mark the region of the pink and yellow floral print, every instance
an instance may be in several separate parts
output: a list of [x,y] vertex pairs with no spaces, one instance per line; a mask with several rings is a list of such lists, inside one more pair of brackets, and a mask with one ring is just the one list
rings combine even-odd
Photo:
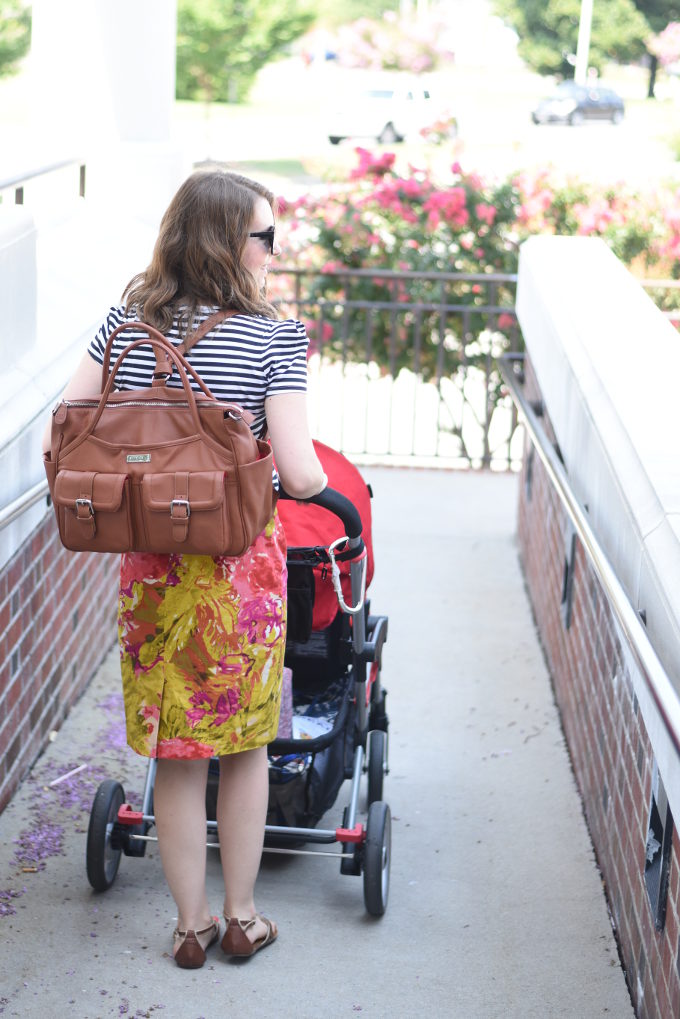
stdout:
[[283,528],[276,516],[242,557],[183,556],[133,553],[122,555],[119,606],[119,636],[128,743],[138,753],[147,757],[196,759],[222,755],[264,746],[277,736],[286,624],[286,548]]

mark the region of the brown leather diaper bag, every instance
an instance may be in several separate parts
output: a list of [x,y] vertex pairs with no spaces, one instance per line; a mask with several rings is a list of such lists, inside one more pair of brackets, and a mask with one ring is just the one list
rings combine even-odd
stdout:
[[[53,410],[50,453],[43,457],[62,544],[73,551],[177,553],[237,556],[245,552],[273,515],[276,499],[272,478],[272,452],[268,443],[255,438],[239,405],[217,401],[181,352],[230,313],[221,312],[207,320],[188,342],[176,349],[155,327],[139,322],[119,326],[109,337],[103,360],[101,393],[86,399],[62,400]],[[114,380],[123,361],[134,348],[151,344],[157,363],[151,387],[114,392]],[[133,328],[147,333],[149,338],[137,339],[126,346],[108,374],[111,344],[119,332]],[[183,388],[169,388],[166,384],[174,369],[178,372]],[[198,395],[190,386],[190,374],[202,390]]]

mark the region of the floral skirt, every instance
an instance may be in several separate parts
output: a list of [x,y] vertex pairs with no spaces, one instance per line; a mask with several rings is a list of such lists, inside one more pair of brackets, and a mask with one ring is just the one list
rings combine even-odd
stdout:
[[240,557],[127,553],[121,559],[119,610],[119,638],[128,745],[146,757],[198,759],[263,747],[276,737],[279,717],[286,621],[286,543],[282,526],[276,514],[246,553]]

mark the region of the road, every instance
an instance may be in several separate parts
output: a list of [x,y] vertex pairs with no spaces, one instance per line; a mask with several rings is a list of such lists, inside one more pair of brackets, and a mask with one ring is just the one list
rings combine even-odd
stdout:
[[[643,69],[618,69],[609,80],[626,99],[626,116],[622,124],[588,123],[578,127],[532,124],[530,114],[537,100],[551,91],[551,84],[528,70],[514,58],[492,67],[484,63],[459,63],[434,78],[435,91],[455,113],[459,122],[459,139],[439,146],[415,140],[389,147],[405,163],[434,166],[445,172],[456,158],[466,170],[479,172],[484,177],[504,177],[516,171],[551,168],[558,173],[617,184],[623,181],[635,187],[678,178],[678,166],[673,153],[679,100],[673,97],[672,82],[661,82],[661,99],[645,101],[646,78]],[[208,117],[198,116],[194,105],[177,103],[176,120],[178,136],[188,141],[197,161],[207,158],[232,163],[279,164],[284,174],[301,185],[306,177],[341,177],[356,164],[355,146],[380,147],[367,139],[348,139],[333,147],[327,139],[329,112],[346,91],[356,73],[330,64],[307,67],[293,59],[266,67],[259,76],[249,103],[240,107],[214,105]]]

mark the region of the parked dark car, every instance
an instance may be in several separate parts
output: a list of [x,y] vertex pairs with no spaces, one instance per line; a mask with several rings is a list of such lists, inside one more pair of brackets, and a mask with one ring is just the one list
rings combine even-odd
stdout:
[[597,85],[580,85],[572,81],[561,83],[550,97],[542,99],[532,113],[532,121],[537,124],[556,122],[577,125],[588,119],[608,120],[615,124],[620,123],[624,116],[625,109],[623,100],[614,90]]

